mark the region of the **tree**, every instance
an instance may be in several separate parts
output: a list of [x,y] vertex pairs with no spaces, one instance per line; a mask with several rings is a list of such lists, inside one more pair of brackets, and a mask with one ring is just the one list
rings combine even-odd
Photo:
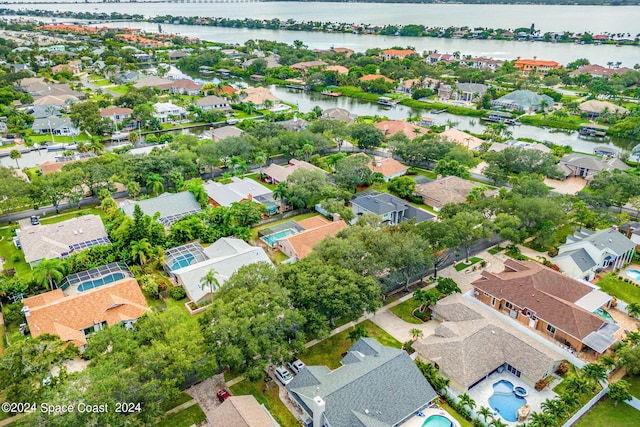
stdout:
[[349,332],[348,334],[348,338],[353,344],[361,338],[369,337],[368,336],[368,332],[360,325],[356,325],[358,326],[354,326]]
[[438,293],[431,290],[417,289],[413,295],[414,300],[420,304],[419,311],[423,313],[427,307],[435,305],[438,301],[440,297]]
[[220,289],[220,284],[216,276],[216,272],[213,268],[207,272],[207,274],[202,277],[200,282],[201,290],[208,286],[211,302],[213,302],[213,297],[214,289]]
[[100,115],[100,108],[97,102],[93,101],[87,101],[74,104],[70,108],[70,118],[73,124],[80,129],[92,135],[99,135],[105,133],[107,124]]
[[423,331],[417,328],[411,328],[409,332],[412,338],[413,343],[414,342],[423,337],[424,335]]
[[484,406],[482,406],[477,412],[478,416],[481,416],[486,425],[488,417],[489,418],[493,418],[492,414],[493,414],[492,410]]
[[588,381],[592,383],[593,388],[600,381],[605,381],[607,378],[607,373],[605,367],[598,363],[589,363],[581,368],[581,373]]
[[131,241],[130,246],[130,253],[133,260],[138,262],[142,265],[146,264],[152,255],[154,249],[153,247],[147,238],[141,238],[143,239]]
[[468,407],[471,411],[475,408],[476,404],[474,400],[466,393],[463,393],[463,394],[459,396],[460,401],[460,405]]
[[16,161],[16,166],[19,170],[20,167],[18,161],[22,156],[19,150],[14,149],[10,151],[10,158]]
[[160,193],[164,192],[164,178],[157,174],[151,174],[147,177],[146,184],[146,188],[148,192],[155,196],[159,195]]
[[140,193],[141,189],[140,190],[140,185],[135,181],[131,181],[126,184],[126,190],[129,195],[135,200],[136,198]]
[[287,198],[290,204],[296,207],[301,207],[312,208],[322,200],[333,196],[335,192],[335,188],[330,184],[325,173],[317,170],[311,170],[300,168],[291,174],[287,180]]
[[486,218],[479,212],[463,212],[456,213],[452,218],[443,220],[450,226],[451,233],[448,238],[450,246],[460,246],[464,248],[465,252],[465,260],[469,264],[470,249],[479,239],[489,237],[490,231]]
[[625,368],[629,374],[634,375],[640,375],[640,347],[626,346],[616,352],[619,359],[619,365]]
[[457,176],[464,179],[468,179],[472,176],[469,171],[466,167],[455,160],[443,160],[438,161],[436,166],[434,170],[434,173],[444,176]]
[[533,412],[531,415],[531,419],[530,426],[535,427],[556,427],[557,423],[556,418],[552,415],[547,413],[541,412]]
[[610,385],[608,394],[610,398],[614,401],[614,406],[616,406],[621,402],[627,401],[632,399],[633,397],[630,392],[630,384],[624,380],[620,380]]
[[372,172],[368,166],[372,160],[368,156],[360,154],[355,154],[340,159],[336,162],[334,178],[337,184],[345,188],[353,191],[359,186],[366,186],[371,184],[372,176]]
[[627,308],[627,312],[630,316],[635,317],[637,318],[640,314],[640,303],[634,302],[632,302],[628,304]]
[[391,179],[388,184],[387,189],[392,193],[402,198],[407,198],[414,194],[416,186],[416,182],[411,178],[406,176],[402,176]]
[[65,277],[66,267],[63,261],[57,258],[51,259],[42,259],[33,269],[33,274],[35,282],[41,285],[48,285],[50,290],[54,290],[54,283],[61,281]]
[[590,387],[589,383],[586,379],[578,377],[573,377],[566,380],[566,389],[571,391],[577,394],[577,395],[581,395],[586,393],[590,391]]
[[281,204],[281,205],[288,196],[288,192],[287,183],[284,182],[280,182],[273,191],[273,196],[274,200],[280,200]]
[[372,124],[368,123],[358,123],[349,127],[350,134],[351,138],[355,141],[357,146],[361,149],[365,151],[370,148],[377,147],[382,143],[384,137],[384,133]]
[[461,291],[457,284],[453,279],[445,277],[440,277],[436,286],[437,291],[441,294],[446,296],[455,293],[461,293]]

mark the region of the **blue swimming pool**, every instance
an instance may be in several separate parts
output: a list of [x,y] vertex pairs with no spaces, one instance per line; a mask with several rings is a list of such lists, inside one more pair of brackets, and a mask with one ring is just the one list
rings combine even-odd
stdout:
[[422,426],[423,427],[451,427],[454,425],[453,424],[447,417],[439,415],[430,415],[425,421]]
[[288,229],[266,236],[262,237],[262,240],[266,242],[268,245],[273,246],[276,244],[277,240],[297,233],[297,231],[293,229]]
[[173,271],[189,266],[195,258],[195,255],[189,253],[178,256],[175,260],[172,265],[171,270]]
[[638,270],[627,270],[626,273],[626,275],[635,280],[636,280],[640,281],[640,271]]
[[599,308],[595,310],[594,313],[595,314],[601,317],[611,323],[617,323],[610,314],[605,310],[601,308]]
[[77,289],[81,292],[105,285],[106,284],[114,282],[125,278],[125,273],[113,273],[108,275],[107,275],[95,280],[86,281],[80,284]]
[[505,380],[501,380],[493,384],[493,394],[489,399],[489,404],[501,417],[510,422],[516,422],[518,418],[518,409],[527,403],[526,399],[516,396],[513,391],[514,388],[512,382]]

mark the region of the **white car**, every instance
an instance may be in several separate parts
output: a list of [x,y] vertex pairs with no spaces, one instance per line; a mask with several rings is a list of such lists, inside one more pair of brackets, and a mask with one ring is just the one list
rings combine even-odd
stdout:
[[283,366],[279,366],[275,368],[275,375],[278,380],[284,385],[286,386],[287,384],[293,380],[293,377],[289,371]]
[[299,374],[306,366],[301,360],[297,359],[295,359],[295,360],[289,363],[288,364],[289,369],[295,374]]

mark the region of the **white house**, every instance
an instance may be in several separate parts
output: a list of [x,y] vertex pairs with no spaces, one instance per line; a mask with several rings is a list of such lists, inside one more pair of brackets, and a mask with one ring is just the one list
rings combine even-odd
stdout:
[[54,135],[63,136],[77,136],[80,134],[80,130],[74,125],[68,117],[60,118],[52,115],[51,117],[38,119],[34,120],[32,127],[34,133],[44,134],[51,133]]
[[187,113],[185,109],[170,102],[158,102],[153,105],[155,112],[153,115],[156,118],[161,122],[164,123],[168,121],[174,117],[180,118]]

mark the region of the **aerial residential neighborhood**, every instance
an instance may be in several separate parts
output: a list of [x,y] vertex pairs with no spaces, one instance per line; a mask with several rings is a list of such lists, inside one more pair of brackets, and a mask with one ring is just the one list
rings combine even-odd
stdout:
[[[510,4],[419,4],[288,2],[267,18],[276,2],[246,2],[246,19],[220,18],[239,5],[204,2],[89,2],[84,3],[4,5],[0,15],[0,324],[0,426],[321,427],[624,427],[637,424],[640,397],[640,66],[634,54],[640,35],[574,18],[545,4],[522,4],[524,26]],[[623,28],[638,6],[603,6],[599,9]],[[484,17],[486,7],[503,29],[467,25],[471,14]],[[593,15],[587,6],[569,5],[567,10]],[[566,30],[548,28],[561,17]],[[361,17],[367,24],[338,22]],[[419,17],[443,21],[425,25]],[[291,10],[309,19],[291,18]],[[495,10],[508,10],[509,21]]]

